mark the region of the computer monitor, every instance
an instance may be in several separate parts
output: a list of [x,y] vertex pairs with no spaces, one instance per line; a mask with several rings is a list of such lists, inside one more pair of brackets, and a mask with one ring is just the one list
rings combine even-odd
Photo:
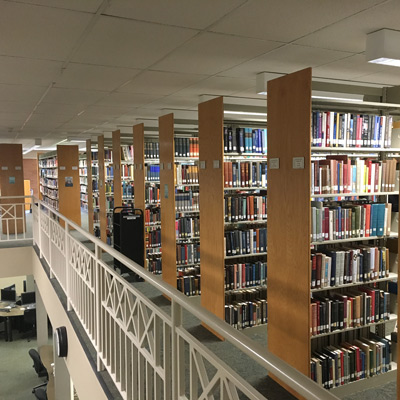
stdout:
[[16,286],[17,285],[13,284],[9,286],[2,289],[9,290],[14,290],[15,292],[16,288]]
[[29,292],[21,293],[21,305],[30,304],[35,303],[35,292],[33,291],[31,292]]
[[14,290],[5,289],[1,289],[1,301],[14,302],[16,302],[16,291]]

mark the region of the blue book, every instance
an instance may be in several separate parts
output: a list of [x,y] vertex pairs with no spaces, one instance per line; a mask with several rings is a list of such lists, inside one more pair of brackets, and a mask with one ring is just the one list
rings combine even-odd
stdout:
[[378,147],[379,141],[380,137],[379,139],[380,122],[380,118],[379,116],[375,116],[374,133],[374,147]]
[[256,150],[257,143],[256,140],[256,131],[254,128],[252,131],[252,147],[251,151],[254,153],[258,152]]
[[267,154],[267,129],[263,129],[262,131],[263,143],[263,154]]
[[381,203],[377,204],[376,203],[377,209],[377,215],[376,236],[382,236],[384,235],[385,215],[385,204]]

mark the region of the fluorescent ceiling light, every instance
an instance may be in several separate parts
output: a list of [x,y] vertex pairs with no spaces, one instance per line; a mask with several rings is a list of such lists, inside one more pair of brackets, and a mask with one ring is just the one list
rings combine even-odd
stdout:
[[371,63],[400,67],[400,31],[397,31],[389,29],[382,29],[367,35],[366,46],[366,60]]
[[61,142],[56,143],[56,145],[58,145],[62,143],[64,143],[68,141],[68,139],[64,139],[64,140],[59,141]]
[[68,141],[78,143],[84,143],[87,141],[85,140],[71,139]]
[[224,113],[225,114],[246,115],[251,116],[267,116],[267,113],[255,112],[237,111],[233,111],[225,110]]
[[328,96],[323,96],[313,95],[312,98],[313,99],[329,100],[333,100],[347,102],[359,102],[363,100],[351,98],[338,97]]
[[40,147],[39,145],[35,145],[33,146],[28,149],[24,151],[23,150],[23,155],[25,155],[32,151],[32,150],[36,149]]

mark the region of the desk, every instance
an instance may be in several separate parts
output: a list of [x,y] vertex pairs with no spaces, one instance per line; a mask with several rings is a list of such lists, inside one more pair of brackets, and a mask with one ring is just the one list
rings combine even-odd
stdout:
[[[0,317],[4,317],[5,319],[5,333],[6,341],[12,341],[12,328],[10,318],[13,317],[23,316],[25,308],[17,306],[18,307],[13,308],[8,312],[1,311],[0,313]],[[0,302],[0,308],[4,308],[10,304],[8,303]]]
[[55,388],[54,383],[53,368],[50,364],[54,363],[53,346],[51,345],[44,345],[39,348],[39,352],[42,362],[46,368],[48,373],[49,379],[47,386],[47,399],[50,400],[55,400]]

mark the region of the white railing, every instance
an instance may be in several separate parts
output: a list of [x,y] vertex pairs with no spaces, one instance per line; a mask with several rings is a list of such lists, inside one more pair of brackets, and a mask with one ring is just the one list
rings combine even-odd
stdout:
[[[33,240],[40,250],[40,254],[50,265],[50,276],[58,280],[65,293],[69,310],[74,310],[97,351],[97,365],[99,370],[106,369],[124,399],[168,399],[216,399],[235,400],[244,398],[255,400],[266,399],[262,395],[186,330],[182,322],[183,309],[187,311],[204,323],[218,334],[306,399],[320,400],[338,399],[336,397],[244,335],[201,307],[192,305],[185,296],[112,248],[44,204],[36,200],[33,206]],[[171,300],[170,314],[164,311],[141,293],[136,286],[131,285],[102,260],[104,253],[118,260]]]
[[31,202],[31,196],[2,196],[0,202],[0,242],[20,241],[32,239],[32,217],[30,214],[26,215],[26,211],[30,212]]

